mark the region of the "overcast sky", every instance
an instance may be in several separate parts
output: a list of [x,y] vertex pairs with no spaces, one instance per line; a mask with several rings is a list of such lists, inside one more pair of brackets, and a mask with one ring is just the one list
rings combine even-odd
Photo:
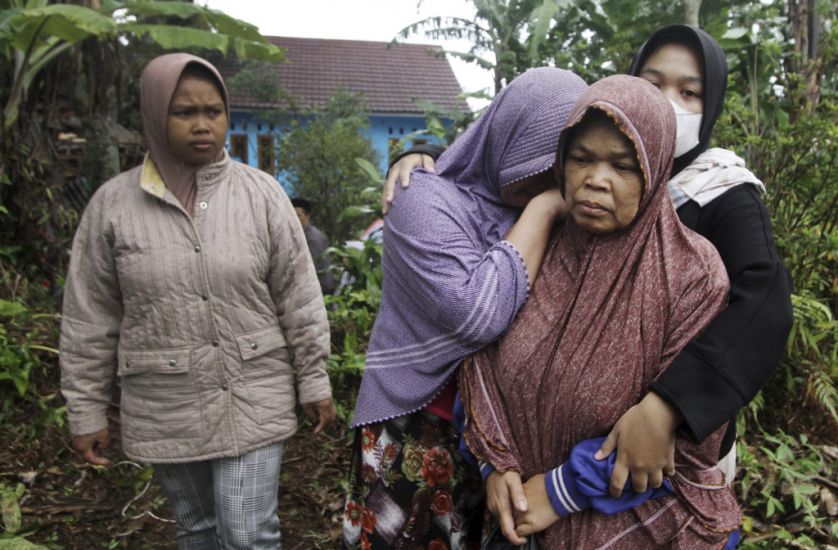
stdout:
[[[256,25],[262,34],[267,35],[381,41],[388,42],[402,29],[412,23],[431,16],[455,16],[472,19],[474,14],[474,7],[464,0],[400,0],[198,0],[211,8],[221,10],[229,15]],[[449,58],[458,80],[464,91],[469,92],[486,89],[491,93],[492,81],[491,73],[471,64]],[[469,47],[463,42],[436,42],[420,34],[406,40],[411,43],[438,44],[447,49],[465,51]]]

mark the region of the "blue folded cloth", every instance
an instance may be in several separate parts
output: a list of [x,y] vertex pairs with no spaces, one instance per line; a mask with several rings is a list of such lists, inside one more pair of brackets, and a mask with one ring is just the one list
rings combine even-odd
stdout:
[[[609,486],[616,459],[616,451],[603,460],[598,460],[593,457],[603,444],[605,436],[582,441],[573,448],[567,462],[547,472],[545,478],[546,490],[554,509],[558,515],[563,516],[589,509],[610,515],[634,508],[647,500],[674,494],[670,481],[665,479],[660,488],[651,488],[641,493],[634,492],[630,476],[620,497],[616,499],[610,496]],[[478,466],[484,481],[494,469],[491,464],[477,460],[470,451],[461,434],[460,441],[460,453],[468,463]],[[455,399],[453,414],[453,422],[462,435],[465,420],[465,412],[458,392]]]
[[665,480],[660,488],[650,488],[641,493],[635,492],[629,478],[620,497],[615,499],[609,495],[609,486],[616,459],[616,451],[603,460],[598,460],[593,457],[601,447],[605,438],[599,437],[580,442],[572,450],[567,462],[554,469],[547,472],[545,479],[546,491],[557,514],[563,516],[589,509],[610,515],[634,508],[647,500],[674,494],[669,480]]

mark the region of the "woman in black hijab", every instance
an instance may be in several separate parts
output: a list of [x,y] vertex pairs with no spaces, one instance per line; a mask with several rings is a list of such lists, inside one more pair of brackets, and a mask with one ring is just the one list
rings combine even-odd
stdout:
[[723,109],[726,90],[728,69],[724,51],[715,39],[701,29],[685,25],[677,24],[662,28],[656,32],[644,43],[636,54],[629,69],[629,74],[641,77],[642,70],[650,56],[668,44],[682,44],[694,52],[702,66],[703,72],[702,118],[699,130],[699,144],[683,155],[676,155],[675,163],[673,167],[673,175],[681,171],[692,162],[704,151],[709,148],[713,128]]
[[672,449],[674,431],[666,428],[667,420],[699,442],[730,420],[719,458],[730,483],[735,475],[735,419],[737,412],[753,398],[779,364],[792,321],[790,276],[776,253],[768,213],[760,197],[766,189],[733,151],[709,147],[713,128],[723,109],[727,78],[727,66],[723,49],[710,35],[700,29],[684,25],[670,25],[655,32],[638,51],[628,72],[655,83],[673,104],[679,122],[675,159],[669,189],[681,222],[709,240],[719,250],[732,284],[727,307],[698,338],[691,342],[652,386],[647,397],[617,423],[600,451],[606,456],[617,447],[618,463],[612,482],[612,494],[618,494],[630,472],[636,490],[660,484],[660,465],[665,462],[664,473],[672,469],[671,458],[664,461],[663,449]]

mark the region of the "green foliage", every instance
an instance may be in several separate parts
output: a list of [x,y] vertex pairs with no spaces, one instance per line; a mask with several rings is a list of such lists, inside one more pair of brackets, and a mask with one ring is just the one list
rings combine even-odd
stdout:
[[[834,85],[824,75],[819,102],[808,98],[799,74],[789,70],[797,56],[788,42],[777,41],[774,37],[785,30],[776,23],[777,7],[769,6],[749,15],[765,27],[757,35],[743,28],[730,33],[721,42],[732,51],[730,62],[732,68],[726,110],[718,123],[715,135],[718,144],[739,152],[746,160],[748,165],[765,182],[768,189],[767,205],[771,211],[778,248],[786,260],[796,286],[804,294],[810,293],[835,308],[838,287],[838,218],[834,215],[838,205],[838,186],[833,185],[838,169],[838,158],[834,144],[838,136],[838,107]],[[813,63],[829,63],[838,49],[838,32],[833,28],[821,36],[821,58]]]
[[[834,487],[824,486],[820,479],[834,479],[834,455],[829,463],[813,441],[833,441],[838,433],[838,327],[835,317],[838,302],[838,222],[835,213],[838,202],[836,151],[834,144],[838,135],[838,105],[835,94],[835,78],[825,74],[815,95],[805,74],[814,66],[834,64],[838,36],[833,25],[825,26],[820,39],[818,56],[804,63],[789,37],[792,33],[780,5],[756,5],[731,11],[731,28],[719,34],[731,67],[726,107],[714,133],[717,144],[737,151],[767,186],[766,204],[771,212],[777,247],[794,280],[793,324],[782,363],[759,397],[740,417],[740,425],[751,434],[752,448],[742,450],[742,490],[754,528],[751,542],[745,541],[744,548],[768,548],[791,545],[807,547],[838,539],[838,533],[828,531],[824,507],[835,498]],[[759,33],[753,33],[752,23],[759,24]],[[785,433],[800,433],[796,438]]]
[[20,501],[26,492],[23,483],[18,483],[13,486],[0,482],[0,516],[2,520],[4,531],[0,536],[0,550],[37,550],[47,548],[30,542],[20,535],[22,527],[22,518],[20,506]]
[[45,352],[57,354],[57,350],[39,343],[41,338],[38,328],[32,326],[32,315],[26,306],[19,302],[0,299],[0,395],[7,399],[8,392],[3,390],[3,386],[11,383],[20,398],[29,391],[29,377],[33,368],[40,364],[39,352]]
[[[63,426],[65,410],[57,392],[39,389],[36,380],[42,380],[50,372],[56,372],[58,329],[55,298],[42,278],[32,283],[20,273],[10,268],[0,248],[0,422],[3,426],[3,433],[11,436],[12,431],[27,439],[38,437],[39,431],[50,426]],[[22,414],[27,422],[19,422]]]
[[[331,330],[332,352],[327,362],[327,368],[333,385],[338,393],[350,395],[352,404],[363,371],[367,346],[371,331],[380,302],[382,278],[381,263],[382,245],[372,240],[366,240],[361,249],[350,246],[336,247],[330,250],[332,255],[341,259],[344,272],[341,278],[341,284],[335,294],[325,296]],[[349,419],[346,411],[341,411],[343,420]]]
[[551,29],[541,51],[541,56],[552,61],[555,66],[573,70],[589,83],[614,73],[627,71],[633,54],[651,33],[665,24],[682,22],[680,3],[665,3],[649,1],[619,0],[607,0],[600,2],[589,0],[579,0],[568,5]]
[[90,36],[109,37],[116,33],[116,24],[107,16],[93,10],[79,6],[63,4],[46,5],[45,1],[36,6],[23,8],[22,2],[15,2],[14,8],[3,11],[0,17],[0,55],[15,62],[11,88],[2,113],[2,127],[8,131],[17,119],[19,104],[28,91],[33,79],[46,64],[73,45]]
[[[817,544],[812,538],[813,533],[828,539],[836,534],[827,531],[830,520],[825,501],[834,500],[835,496],[830,490],[829,480],[835,477],[836,455],[830,456],[827,448],[814,445],[804,433],[796,438],[780,430],[776,434],[760,433],[760,445],[749,445],[740,440],[737,447],[742,478],[738,485],[741,501],[750,505],[752,517],[747,517],[743,524],[746,535],[755,535],[754,525],[771,525],[769,536],[761,536],[758,542],[745,542],[742,548],[775,548],[779,541],[787,541],[803,547],[813,547]],[[778,526],[789,523],[790,517],[794,523],[785,527]]]
[[279,165],[286,173],[296,196],[312,200],[315,206],[311,222],[325,232],[331,242],[341,242],[354,237],[358,230],[363,228],[363,218],[341,215],[348,207],[364,202],[364,193],[368,188],[368,177],[354,159],[361,158],[371,163],[377,162],[375,151],[364,133],[369,124],[362,98],[356,94],[341,91],[330,99],[327,108],[321,113],[314,113],[294,119],[288,132],[283,135],[279,148]]
[[275,103],[282,97],[281,89],[273,63],[261,60],[252,60],[244,63],[240,71],[227,81],[228,88],[233,95],[245,95],[264,103]]
[[767,390],[768,397],[772,402],[772,407],[789,406],[784,402],[787,395],[803,395],[805,403],[825,414],[825,417],[813,418],[811,427],[829,425],[831,419],[832,426],[838,426],[838,324],[828,306],[813,298],[793,295],[792,299],[794,319],[793,325],[788,341],[785,359],[781,365],[779,375],[775,377]]
[[[807,72],[821,64],[834,64],[838,36],[833,25],[825,25],[819,41],[819,55],[805,63],[794,49],[793,30],[786,16],[786,5],[757,3],[720,11],[727,20],[724,27],[717,19],[711,29],[726,49],[731,70],[725,111],[716,126],[716,144],[737,151],[768,188],[766,203],[771,213],[777,247],[793,277],[796,293],[792,298],[794,320],[783,361],[757,400],[741,416],[739,425],[751,433],[752,447],[740,446],[743,477],[741,488],[753,529],[743,548],[772,548],[782,546],[814,547],[820,542],[837,540],[838,533],[828,531],[824,507],[836,495],[821,480],[834,478],[834,455],[829,463],[812,439],[833,440],[838,431],[838,329],[834,316],[838,303],[838,219],[835,215],[838,198],[835,140],[838,135],[838,112],[834,77],[822,76],[817,96],[807,84]],[[785,435],[793,430],[797,437]]]
[[2,512],[2,516],[5,532],[11,534],[19,532],[21,525],[21,513],[19,505],[19,501],[26,489],[22,483],[17,483],[13,488],[0,482],[0,512]]
[[[336,274],[339,284],[334,294],[325,296],[331,331],[332,352],[327,362],[327,368],[333,385],[339,395],[346,395],[352,409],[364,367],[366,352],[376,314],[381,300],[382,276],[381,259],[384,245],[375,240],[369,239],[361,243],[354,241],[329,249],[331,256],[341,259],[338,268],[342,271]],[[366,159],[356,158],[356,162],[370,184],[363,196],[367,202],[350,206],[340,215],[344,217],[364,216],[370,212],[377,212],[383,178],[375,166]],[[338,411],[340,419],[348,422],[350,411],[343,408],[339,400]]]
[[0,178],[0,204],[7,213],[2,216],[4,222],[0,226],[0,247],[7,242],[16,245],[3,247],[7,252],[6,257],[28,276],[39,279],[46,274],[53,273],[57,276],[65,272],[66,252],[79,216],[76,210],[60,199],[62,195],[62,181],[55,174],[49,160],[24,143],[16,142],[7,143],[5,161],[15,171]]
[[267,41],[259,32],[256,26],[234,18],[220,11],[207,8],[193,2],[163,2],[154,0],[121,2],[116,0],[110,0],[106,9],[111,15],[118,10],[124,10],[123,16],[125,25],[129,25],[131,16],[139,20],[150,18],[165,18],[180,21],[179,25],[159,25],[159,29],[152,29],[147,25],[140,27],[125,26],[126,31],[139,36],[146,32],[151,32],[156,35],[153,39],[165,48],[180,49],[216,49],[223,54],[234,52],[239,59],[260,59],[274,61],[279,61],[284,58],[281,50]]
[[430,17],[412,24],[400,31],[396,38],[404,38],[423,32],[429,38],[467,39],[473,44],[467,52],[446,51],[447,55],[473,63],[494,73],[495,93],[516,76],[528,68],[543,65],[543,59],[539,53],[551,21],[569,0],[472,0],[477,12],[473,20],[455,17]]
[[[423,100],[416,100],[416,105],[424,110],[427,128],[406,136],[399,141],[407,144],[419,137],[431,137],[443,145],[451,144],[460,132],[469,126],[476,118],[477,114],[469,110],[462,111],[443,109],[432,102]],[[484,99],[489,99],[485,93],[474,93],[463,96]],[[452,120],[452,124],[446,126],[442,120]]]

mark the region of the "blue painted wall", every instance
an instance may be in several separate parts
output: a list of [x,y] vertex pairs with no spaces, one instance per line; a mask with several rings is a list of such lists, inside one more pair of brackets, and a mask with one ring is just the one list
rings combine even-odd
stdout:
[[[422,115],[378,115],[374,114],[370,117],[370,125],[367,135],[379,156],[379,169],[385,174],[388,166],[388,152],[390,139],[404,139],[404,148],[408,148],[412,145],[414,137],[425,140],[429,143],[439,143],[433,136],[412,136],[410,135],[427,127],[427,123]],[[232,143],[234,139],[246,139],[247,158],[233,157],[251,166],[258,167],[259,136],[274,134],[274,143],[278,145],[280,136],[288,127],[287,121],[279,120],[270,123],[260,119],[258,113],[247,111],[233,110],[231,114],[231,122],[227,137],[227,149],[232,152]],[[293,196],[293,190],[283,174],[281,165],[278,172],[274,175],[289,195]],[[447,127],[453,123],[450,119],[442,119],[443,124]]]

